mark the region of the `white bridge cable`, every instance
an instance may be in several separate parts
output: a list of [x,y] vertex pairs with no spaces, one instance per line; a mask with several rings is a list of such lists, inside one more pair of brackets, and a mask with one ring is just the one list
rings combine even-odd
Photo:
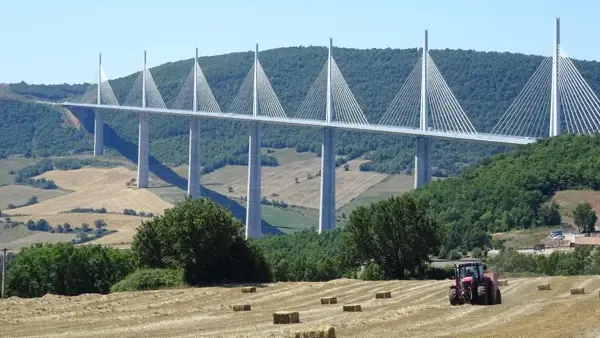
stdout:
[[[433,61],[427,53],[427,66],[428,74],[427,78],[428,94],[438,99],[439,107],[432,103],[430,111],[432,115],[437,114],[440,121],[444,120],[447,123],[439,123],[445,125],[444,131],[470,134],[471,133],[477,134],[476,130],[460,105]],[[434,129],[444,128],[444,126],[434,124]]]
[[327,85],[327,63],[325,63],[313,84],[311,86],[305,98],[294,115],[295,118],[302,119],[325,120],[327,95],[326,91]]
[[331,68],[333,97],[334,116],[333,120],[336,121],[356,125],[367,125],[369,124],[363,112],[347,84],[335,61],[332,58],[332,70]]
[[271,85],[259,61],[257,61],[258,68],[257,77],[257,83],[258,105],[259,106],[258,115],[285,119],[287,117],[283,108],[280,103],[278,98]]
[[253,111],[253,93],[254,63],[241,85],[237,93],[229,107],[228,113],[243,114],[248,115],[252,115]]
[[166,106],[163,100],[155,82],[151,74],[149,69],[146,69],[146,107],[153,108],[162,109],[166,109]]
[[491,134],[504,135],[536,137],[542,137],[544,134],[544,128],[547,124],[550,102],[552,58],[549,57],[544,59],[527,82],[523,88],[491,131]]
[[[149,70],[146,68],[146,107],[150,108],[165,109],[167,108],[159,92],[155,82]],[[142,107],[142,91],[143,71],[139,71],[137,76],[128,95],[127,95],[124,106],[133,106]]]
[[568,132],[572,130],[578,133],[596,133],[600,132],[600,101],[596,95],[563,50],[559,46],[559,84],[561,95],[561,100],[564,104],[565,115],[571,123],[571,128],[567,125]]
[[390,105],[380,120],[378,124],[383,125],[393,126],[412,127],[419,128],[420,106],[421,66],[422,60],[421,56],[409,74],[407,78]]
[[100,66],[101,74],[100,95],[101,93],[101,104],[114,105],[119,105],[118,101],[110,84],[108,79],[109,79],[102,66]]
[[[196,67],[197,73],[196,77],[197,79],[196,83],[197,91],[197,108],[199,111],[212,112],[222,112],[203,73],[196,61]],[[171,109],[192,110],[193,106],[193,92],[194,88],[193,84],[194,78],[194,67],[193,67],[182,86],[182,87]]]

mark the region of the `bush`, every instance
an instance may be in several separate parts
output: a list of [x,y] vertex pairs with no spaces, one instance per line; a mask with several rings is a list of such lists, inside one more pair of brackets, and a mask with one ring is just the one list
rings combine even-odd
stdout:
[[120,251],[116,249],[103,247],[99,245],[89,245],[77,247],[69,243],[37,245],[27,248],[23,248],[10,263],[7,268],[7,280],[8,292],[9,296],[28,297],[39,297],[47,293],[62,295],[77,295],[85,293],[109,293],[111,285],[115,283],[134,270],[136,266],[134,256],[129,252]]
[[365,280],[385,280],[385,274],[382,268],[376,263],[372,261],[368,263],[367,264],[364,269],[360,275],[360,279]]
[[132,249],[142,265],[151,268],[181,268],[184,272],[184,280],[191,285],[199,285],[226,282],[269,282],[272,277],[263,255],[254,245],[250,245],[244,238],[244,228],[242,223],[212,201],[205,198],[194,200],[187,197],[185,201],[178,203],[172,208],[165,211],[164,215],[156,217],[148,221],[143,221],[134,238]]
[[116,292],[135,291],[154,290],[166,288],[187,286],[183,277],[183,269],[138,269],[111,287],[110,292]]

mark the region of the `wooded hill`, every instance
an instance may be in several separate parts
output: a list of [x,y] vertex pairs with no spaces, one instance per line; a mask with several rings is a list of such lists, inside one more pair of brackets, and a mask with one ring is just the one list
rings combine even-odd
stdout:
[[[521,90],[540,63],[543,57],[520,54],[455,50],[430,50],[431,56],[477,130],[481,132],[489,132]],[[365,50],[334,48],[334,57],[350,88],[371,123],[376,123],[386,110],[420,56],[418,49],[369,49]],[[0,148],[7,154],[29,152],[35,155],[61,154],[76,150],[92,150],[89,138],[70,128],[66,128],[57,114],[40,105],[28,104],[24,107],[14,99],[1,99],[0,104],[0,117],[4,128],[12,131],[0,134]],[[322,47],[289,47],[260,52],[261,63],[288,116],[293,116],[325,62],[327,50]],[[389,173],[410,172],[413,166],[414,148],[412,138],[377,134],[341,132],[337,141],[337,154],[353,158],[366,154],[373,161],[362,165],[361,169]],[[247,125],[240,122],[204,120],[202,124],[202,161],[208,171],[229,164],[247,164]],[[227,110],[252,64],[253,52],[199,58],[199,62],[222,110]],[[188,119],[152,116],[150,120],[150,153],[163,163],[175,165],[187,162]],[[458,142],[435,141],[433,158],[434,176],[446,176],[454,174],[485,157],[511,148],[506,147]],[[264,127],[263,146],[275,148],[291,147],[301,151],[320,152],[320,133],[316,129],[275,126]],[[159,65],[150,69],[165,102],[170,108],[193,64],[192,59]],[[9,86],[14,93],[31,98],[47,100],[73,99],[91,88],[89,84],[69,85],[31,85],[20,83]],[[122,143],[137,144],[138,115],[119,112],[105,113],[105,119],[114,134],[108,134],[107,145],[120,151]],[[600,65],[596,62],[574,62],[595,92],[600,91]],[[110,81],[119,102],[124,102],[137,74]],[[48,132],[41,136],[42,128],[29,126],[31,120],[48,127]],[[93,130],[89,113],[82,119],[87,130]],[[276,165],[274,159],[266,158],[263,164]],[[40,137],[52,139],[52,142],[38,142]],[[107,63],[106,70],[110,75],[110,67]],[[33,127],[38,136],[33,138]]]

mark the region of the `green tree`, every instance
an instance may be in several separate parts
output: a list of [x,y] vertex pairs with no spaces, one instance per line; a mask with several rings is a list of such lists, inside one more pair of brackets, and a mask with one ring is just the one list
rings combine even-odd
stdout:
[[590,233],[595,231],[595,225],[597,220],[597,216],[596,212],[592,210],[591,206],[588,202],[578,204],[576,208],[573,210],[572,215],[574,221],[580,232]]
[[361,205],[350,214],[347,226],[343,252],[350,257],[345,260],[355,266],[361,265],[373,260],[383,271],[386,278],[404,278],[406,270],[412,275],[422,275],[426,264],[431,256],[439,253],[441,235],[438,224],[427,217],[421,203],[412,195],[407,194],[400,197],[395,197],[374,203],[367,207]]
[[94,222],[96,229],[101,229],[107,226],[106,222],[104,220],[100,219],[99,219]]
[[553,226],[561,224],[561,217],[558,204],[554,200],[549,203],[545,203],[541,205],[538,213],[539,217],[540,225],[543,226]]
[[206,198],[194,200],[188,198],[165,211],[164,215],[156,217],[148,221],[143,221],[134,238],[132,249],[142,265],[152,268],[183,268],[185,281],[192,285],[199,285],[229,281],[246,282],[263,282],[270,281],[272,277],[262,251],[245,240],[242,223],[212,201]]
[[77,247],[69,243],[40,245],[24,248],[10,261],[7,271],[7,285],[9,295],[23,297],[39,297],[47,293],[63,295],[78,295],[84,293],[108,293],[110,286],[120,280],[135,268],[135,260],[131,253],[97,245],[88,245]]

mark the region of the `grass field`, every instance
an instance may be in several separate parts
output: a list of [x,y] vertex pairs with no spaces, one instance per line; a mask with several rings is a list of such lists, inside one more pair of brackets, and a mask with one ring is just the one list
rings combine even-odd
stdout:
[[[467,305],[452,307],[448,301],[448,281],[387,281],[377,282],[350,280],[337,280],[321,283],[279,283],[258,287],[256,294],[242,294],[237,287],[214,287],[69,297],[62,297],[49,295],[35,299],[10,298],[0,301],[0,336],[7,337],[266,337],[289,337],[292,332],[331,326],[335,328],[337,337],[544,337],[598,337],[600,333],[600,302],[598,295],[600,280],[599,276],[570,277],[510,278],[508,286],[501,287],[503,304],[487,307]],[[300,324],[274,325],[272,316],[275,311],[299,311]],[[233,312],[230,305],[251,303],[251,312]],[[342,304],[361,304],[362,312],[342,312]],[[337,296],[338,304],[321,306],[320,297]],[[391,291],[392,299],[374,300],[374,292]],[[569,289],[584,286],[585,295],[570,295]],[[537,291],[537,284],[551,283],[551,291]]]
[[20,159],[4,159],[0,160],[0,186],[6,185],[14,183],[14,175],[9,174],[10,170],[16,171],[28,165],[35,163],[35,159],[27,159],[24,158]]
[[[600,191],[584,190],[564,190],[556,193],[553,199],[561,208],[561,214],[564,221],[573,224],[572,215],[571,217],[572,212],[579,203],[587,202],[591,205],[593,210],[598,214],[600,214]],[[598,229],[600,226],[596,225]]]
[[63,195],[69,192],[61,189],[41,189],[29,186],[21,185],[8,185],[0,187],[0,210],[5,210],[9,204],[12,204],[18,206],[25,204],[32,196],[36,196],[39,202],[55,197]]
[[389,176],[370,188],[360,195],[354,198],[339,210],[347,215],[356,207],[362,205],[366,205],[379,200],[401,195],[408,191],[412,190],[414,185],[414,177],[411,175],[395,175]]
[[74,234],[54,234],[46,232],[29,231],[23,226],[17,226],[17,227],[8,229],[0,228],[0,243],[2,248],[6,248],[13,252],[18,252],[21,248],[30,246],[37,243],[50,243],[69,242],[77,236]]

